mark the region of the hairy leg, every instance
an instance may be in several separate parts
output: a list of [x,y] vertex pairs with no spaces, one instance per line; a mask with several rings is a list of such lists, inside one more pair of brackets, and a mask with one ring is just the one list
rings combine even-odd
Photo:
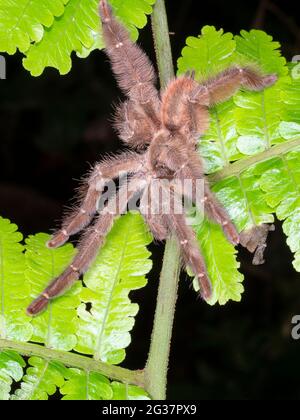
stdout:
[[117,157],[109,158],[100,163],[95,166],[87,180],[88,188],[86,193],[79,205],[63,222],[60,230],[54,234],[52,238],[47,245],[51,248],[55,248],[62,245],[68,240],[70,236],[78,232],[88,225],[97,211],[97,203],[100,196],[107,181],[116,178],[121,172],[131,173],[136,172],[141,168],[143,160],[142,155],[135,153],[126,153]]
[[161,115],[161,119],[165,127],[172,131],[179,131],[184,134],[191,133],[194,141],[194,137],[200,136],[209,128],[209,113],[207,108],[209,104],[207,89],[195,81],[192,77],[182,76],[170,82],[163,94],[162,98]]
[[79,244],[79,250],[69,266],[65,269],[63,273],[51,282],[49,286],[31,303],[27,310],[29,315],[36,315],[46,307],[50,300],[61,294],[73,284],[88,268],[96,256],[99,249],[104,243],[107,235],[111,229],[115,218],[126,211],[128,201],[132,198],[135,193],[145,187],[145,181],[139,178],[133,178],[128,186],[121,187],[116,197],[112,198],[97,219],[93,226],[90,227]]
[[180,215],[178,214],[176,215],[172,213],[168,215],[164,215],[165,220],[169,227],[169,229],[175,233],[180,243],[182,253],[185,264],[191,267],[192,270],[197,277],[199,282],[201,296],[205,299],[210,299],[212,292],[212,288],[206,269],[205,263],[199,249],[199,245],[196,239],[195,234],[191,227],[187,225],[184,213]]
[[209,97],[209,105],[211,106],[219,102],[227,101],[240,87],[255,91],[259,91],[270,86],[276,82],[277,78],[276,74],[263,75],[256,70],[249,67],[233,67],[222,72],[214,78],[204,83],[203,86],[207,89]]
[[184,195],[201,210],[203,208],[208,217],[222,226],[224,232],[229,241],[234,245],[239,244],[239,235],[234,225],[223,206],[219,202],[212,191],[211,191],[207,182],[204,178],[201,160],[196,151],[194,153],[190,153],[189,160],[182,163],[176,173],[176,177],[182,182],[182,187],[180,193]]
[[111,6],[105,0],[101,0],[99,10],[102,23],[103,36],[106,46],[106,52],[110,59],[112,67],[121,88],[130,98],[141,103],[149,102],[150,98],[157,98],[157,91],[154,86],[156,79],[154,69],[150,61],[141,48],[131,41],[127,30],[123,27],[113,15]]
[[155,196],[150,184],[144,191],[141,198],[140,203],[140,211],[144,219],[153,235],[155,239],[161,241],[166,239],[168,234],[168,228],[165,223],[159,207],[158,197]]
[[143,213],[142,216],[143,214],[144,219],[153,235],[155,239],[159,240],[157,241],[162,241],[166,239],[168,235],[168,230],[165,224],[161,215],[155,215],[147,214]]
[[204,205],[205,211],[208,217],[213,220],[220,224],[225,234],[228,239],[233,245],[237,245],[240,241],[238,232],[235,226],[229,217],[226,211],[216,198],[214,194],[210,189],[207,183],[205,183],[204,192]]

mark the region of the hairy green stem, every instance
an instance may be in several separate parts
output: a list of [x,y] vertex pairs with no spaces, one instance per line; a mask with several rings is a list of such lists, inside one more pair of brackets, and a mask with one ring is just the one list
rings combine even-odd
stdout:
[[145,371],[145,379],[146,389],[153,399],[164,400],[166,396],[167,374],[172,333],[173,324],[177,294],[178,283],[180,268],[180,251],[177,240],[172,236],[166,243],[162,269],[160,278],[154,322],[149,353]]
[[174,72],[169,33],[167,17],[165,5],[164,0],[157,0],[154,6],[152,16],[152,30],[159,74],[160,85],[162,89],[165,88],[168,83],[174,76]]
[[[175,309],[180,268],[180,251],[178,243],[173,235],[166,243],[159,286],[149,353],[145,369],[145,381],[146,389],[153,399],[164,400],[166,396],[167,373]],[[157,0],[153,10],[152,21],[152,27],[161,87],[164,88],[174,75],[167,19],[164,0]]]
[[85,371],[90,371],[97,372],[111,379],[117,380],[124,383],[131,384],[143,387],[145,386],[144,373],[143,369],[134,371],[101,362],[89,357],[69,352],[51,349],[41,345],[30,343],[13,341],[4,339],[0,339],[0,350],[13,350],[24,356],[37,356],[50,361],[60,362],[67,366],[79,368]]

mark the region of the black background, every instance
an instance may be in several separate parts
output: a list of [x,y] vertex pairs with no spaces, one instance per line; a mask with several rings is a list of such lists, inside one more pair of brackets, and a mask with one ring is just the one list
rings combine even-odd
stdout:
[[[78,181],[93,163],[109,152],[120,151],[123,147],[110,125],[112,106],[121,97],[104,53],[95,50],[88,59],[73,58],[73,69],[67,76],[60,76],[55,69],[47,69],[39,78],[33,78],[21,65],[22,54],[7,57],[7,80],[0,81],[0,117],[1,129],[0,152],[0,214],[14,221],[25,235],[43,231],[48,232],[59,224],[64,204],[69,203]],[[230,303],[223,307],[210,307],[201,302],[190,287],[187,278],[183,274],[180,286],[170,362],[168,396],[172,399],[259,399],[263,398],[296,399],[300,397],[299,375],[300,371],[300,343],[290,339],[291,317],[300,312],[300,276],[291,268],[292,255],[285,242],[280,223],[276,222],[276,231],[269,235],[265,266],[252,267],[250,254],[241,249],[239,255],[242,271],[245,275],[245,292],[241,303]],[[229,0],[225,1],[212,0],[208,2],[166,0],[175,63],[188,35],[198,35],[203,25],[210,24],[236,34],[242,29],[248,30],[254,26],[265,30],[282,44],[283,53],[288,60],[300,52],[300,23],[295,1],[269,1],[269,10],[261,17],[258,8],[265,2]],[[132,343],[128,349],[125,367],[142,368],[147,355],[163,247],[157,244],[152,246],[154,265],[147,288],[131,294],[141,307],[132,336]],[[139,42],[154,61],[150,24],[141,31]]]

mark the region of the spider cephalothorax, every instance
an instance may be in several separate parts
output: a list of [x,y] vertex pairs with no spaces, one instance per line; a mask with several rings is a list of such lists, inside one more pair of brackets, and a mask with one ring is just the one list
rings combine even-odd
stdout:
[[[195,82],[192,73],[172,80],[164,91],[160,93],[155,86],[155,72],[148,58],[136,44],[132,43],[125,28],[114,18],[111,8],[105,0],[100,0],[100,13],[107,54],[120,86],[129,99],[118,108],[116,115],[116,127],[122,140],[133,150],[105,160],[96,165],[88,178],[86,193],[76,210],[64,220],[61,228],[48,243],[48,247],[55,248],[66,242],[70,236],[85,228],[97,213],[96,220],[86,231],[79,245],[79,250],[72,262],[60,276],[56,278],[28,308],[28,313],[34,315],[41,311],[47,304],[49,300],[60,294],[69,287],[85,272],[103,244],[115,218],[126,210],[128,201],[138,192],[140,196],[140,210],[154,237],[159,240],[165,240],[172,231],[176,234],[181,247],[183,260],[192,270],[199,281],[200,291],[203,298],[208,299],[212,292],[211,285],[201,253],[192,228],[187,224],[184,212],[175,211],[175,202],[180,202],[184,193],[188,199],[197,204],[196,185],[199,180],[204,180],[204,192],[200,201],[208,217],[221,225],[229,241],[235,245],[239,242],[239,236],[227,213],[217,201],[204,178],[201,159],[196,148],[198,139],[209,127],[209,107],[232,96],[241,87],[252,90],[260,90],[276,82],[276,75],[263,75],[249,67],[231,67],[214,78],[202,83]],[[102,209],[98,210],[98,202],[108,181],[117,178],[120,173],[126,173],[130,182],[125,186],[121,184],[114,200],[110,199]],[[172,199],[167,212],[160,201],[161,194],[153,194],[155,182],[161,184],[162,189],[168,188]],[[192,181],[192,188],[179,194],[175,182],[188,180]]]

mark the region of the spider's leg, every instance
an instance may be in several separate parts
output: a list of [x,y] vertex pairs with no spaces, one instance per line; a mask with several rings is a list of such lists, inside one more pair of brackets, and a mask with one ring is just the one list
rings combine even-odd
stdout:
[[61,229],[56,233],[53,236],[47,245],[51,248],[55,248],[62,245],[68,240],[70,236],[78,232],[88,225],[97,211],[97,204],[100,196],[107,181],[116,178],[121,172],[129,173],[136,172],[141,167],[142,163],[141,155],[134,153],[126,153],[116,157],[110,158],[96,165],[87,181],[88,187],[86,195],[83,198],[79,206],[63,221]]
[[111,7],[106,0],[101,0],[99,9],[102,25],[103,35],[106,47],[106,52],[111,62],[113,71],[122,90],[132,99],[140,103],[150,102],[150,100],[157,97],[157,91],[154,85],[156,80],[154,69],[149,59],[139,46],[132,42],[127,31],[121,23],[113,15]]
[[[210,189],[208,184],[204,179],[201,160],[196,152],[190,154],[189,161],[183,162],[176,174],[177,179],[181,180],[183,184],[181,193],[187,197],[191,201],[195,203],[200,210],[203,208],[208,217],[221,225],[225,234],[230,242],[236,246],[239,242],[239,236],[237,230],[226,211],[218,201],[214,194]],[[189,180],[191,184],[187,184]],[[184,187],[187,186],[192,188]]]
[[78,252],[69,266],[65,269],[63,273],[51,282],[49,286],[33,301],[27,309],[28,315],[36,315],[46,307],[50,300],[61,294],[73,284],[88,268],[96,256],[99,249],[105,243],[105,238],[111,229],[115,218],[126,211],[128,201],[132,198],[135,193],[145,187],[145,181],[137,177],[132,179],[128,185],[121,187],[116,197],[112,198],[102,212],[98,217],[94,225],[90,227],[80,243]]
[[209,96],[209,106],[213,105],[219,102],[225,101],[231,97],[240,87],[255,91],[259,91],[270,86],[276,82],[277,78],[276,74],[263,75],[256,70],[249,67],[233,67],[222,72],[214,78],[206,82],[203,86],[207,89]]
[[163,123],[168,129],[180,131],[186,134],[190,143],[195,143],[195,139],[199,138],[209,127],[209,116],[208,107],[228,99],[241,87],[251,90],[258,91],[263,89],[271,85],[277,80],[277,76],[273,74],[269,75],[262,75],[257,71],[249,67],[241,68],[236,66],[222,72],[214,78],[200,84],[191,78],[186,76],[179,77],[171,82],[162,96],[161,116]]
[[143,217],[154,237],[156,239],[159,241],[162,241],[166,239],[168,235],[168,230],[163,221],[163,219],[161,215],[155,215],[147,214],[143,213]]
[[184,214],[174,214],[172,213],[168,215],[164,215],[165,220],[169,227],[169,229],[175,233],[180,243],[182,254],[186,265],[190,266],[195,275],[198,279],[199,283],[201,296],[205,299],[210,299],[212,292],[212,287],[206,269],[205,263],[200,251],[198,243],[196,239],[195,234],[191,227],[187,225],[186,220]]
[[153,235],[155,239],[161,241],[166,239],[168,235],[168,228],[164,221],[163,217],[159,208],[159,204],[155,195],[151,194],[152,190],[151,187],[151,183],[144,191],[141,198],[140,203],[140,211],[144,219]]
[[204,208],[207,216],[219,224],[220,224],[225,234],[228,239],[233,245],[237,245],[240,241],[238,232],[235,226],[231,220],[223,206],[219,202],[213,193],[210,189],[207,183],[205,183],[204,192]]
[[164,92],[162,97],[161,114],[161,118],[163,125],[173,132],[176,131],[186,134],[190,134],[192,137],[192,142],[195,142],[194,138],[197,138],[207,130],[209,126],[209,114],[208,109],[209,101],[207,89],[188,76],[182,76],[171,81]]

